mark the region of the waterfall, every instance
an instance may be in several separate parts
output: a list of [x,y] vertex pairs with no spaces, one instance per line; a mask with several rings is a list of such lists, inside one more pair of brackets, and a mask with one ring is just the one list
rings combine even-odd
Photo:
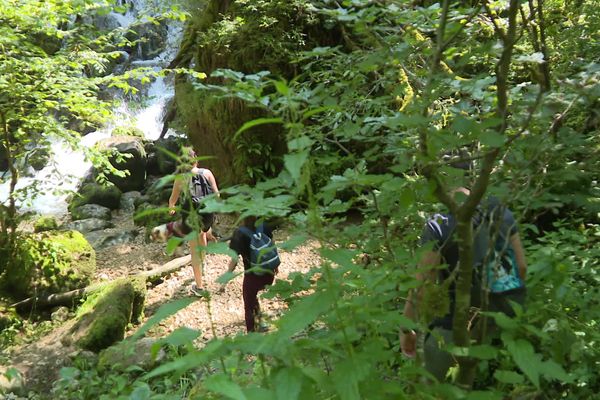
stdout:
[[[20,177],[16,189],[21,189],[37,184],[41,192],[33,199],[18,199],[17,204],[20,211],[32,211],[45,215],[63,215],[67,213],[67,202],[68,192],[76,189],[82,179],[91,168],[91,163],[87,162],[82,151],[74,151],[59,141],[51,143],[51,158],[47,166],[28,177]],[[130,106],[130,101],[123,99],[120,105],[114,110],[115,118],[110,124],[81,138],[80,142],[83,147],[93,146],[100,140],[109,137],[114,128],[121,125],[132,125],[142,130],[147,140],[157,140],[162,129],[162,116],[165,105],[174,94],[172,79],[158,76],[145,90],[144,107],[138,110]],[[148,67],[159,73],[175,55],[182,32],[181,22],[170,22],[167,27],[167,38],[165,50],[152,59],[131,61],[131,68]],[[126,28],[133,24],[147,5],[142,0],[138,0],[131,3],[126,14],[110,12],[106,25]],[[6,204],[9,194],[10,174],[0,171],[0,204]],[[141,52],[138,47],[135,52]]]

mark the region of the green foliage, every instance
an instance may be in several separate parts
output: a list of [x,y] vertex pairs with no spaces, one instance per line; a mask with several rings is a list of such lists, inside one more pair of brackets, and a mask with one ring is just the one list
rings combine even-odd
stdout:
[[112,130],[111,135],[114,136],[131,136],[141,138],[145,138],[144,132],[140,129],[134,126],[119,126]]
[[7,265],[7,273],[2,276],[1,285],[3,292],[19,299],[42,293],[58,293],[82,287],[88,283],[96,267],[95,252],[82,234],[76,231],[51,231],[25,236],[19,236],[16,257]]
[[[187,398],[269,398],[410,399],[590,398],[598,392],[598,231],[593,208],[597,201],[597,126],[589,125],[598,91],[597,42],[576,39],[597,34],[598,18],[593,2],[584,0],[566,15],[571,25],[582,20],[574,35],[566,34],[563,25],[567,3],[555,0],[539,11],[540,2],[477,4],[443,2],[415,4],[365,1],[303,2],[255,1],[209,2],[196,65],[210,74],[208,80],[191,79],[199,97],[186,86],[188,104],[209,115],[208,110],[236,111],[259,120],[232,122],[226,118],[231,139],[263,143],[260,129],[276,126],[285,136],[286,150],[277,176],[247,187],[224,189],[224,200],[206,199],[209,211],[285,217],[295,229],[290,246],[310,235],[317,243],[321,263],[306,274],[296,273],[270,287],[267,296],[284,300],[289,307],[270,333],[214,339],[200,350],[193,349],[127,384],[115,375],[116,396],[143,393],[149,397],[182,396],[176,379],[195,375]],[[455,324],[463,342],[450,349],[461,363],[448,383],[424,383],[420,360],[406,360],[398,350],[398,329],[409,328],[427,334],[427,321],[410,321],[400,313],[409,290],[421,286],[415,275],[424,272],[419,265],[418,236],[427,213],[442,210],[441,202],[469,222],[474,207],[485,192],[497,194],[521,215],[534,217],[546,208],[566,213],[570,221],[540,232],[533,224],[526,224],[529,301],[513,320],[502,314],[488,315],[500,328],[499,342],[472,344],[464,326]],[[305,53],[277,47],[279,38],[305,39],[282,21],[293,21],[292,16],[268,18],[281,11],[306,12],[340,35],[328,45],[307,48]],[[443,155],[467,149],[475,167],[470,176],[455,173]],[[455,199],[448,196],[449,189],[461,185],[471,186],[476,196]],[[469,290],[457,285],[457,297],[467,306],[454,310],[466,317]],[[430,295],[428,311],[439,312],[445,304],[437,292]],[[194,340],[193,332],[185,331],[164,340],[179,344]],[[149,325],[185,306],[185,301],[162,309]],[[253,52],[266,42],[270,51],[262,62]],[[473,389],[467,376],[469,367],[478,376]],[[268,57],[282,57],[287,65],[292,54],[294,63],[288,66]],[[462,284],[472,271],[461,266]],[[159,378],[171,385],[151,386]],[[293,79],[282,72],[296,69]],[[79,382],[71,374],[70,388]],[[273,66],[272,73],[257,72]]]
[[54,217],[44,216],[46,217],[41,217],[37,219],[34,223],[34,232],[38,233],[40,232],[52,230],[56,230],[58,227],[57,221]]

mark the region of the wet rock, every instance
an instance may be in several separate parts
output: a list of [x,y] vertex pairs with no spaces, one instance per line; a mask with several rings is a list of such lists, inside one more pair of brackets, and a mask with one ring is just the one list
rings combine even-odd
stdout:
[[54,310],[51,314],[51,320],[54,322],[63,322],[69,319],[69,310],[68,308],[63,306],[64,307],[59,307]]
[[94,182],[84,183],[81,187],[76,196],[72,200],[69,207],[71,209],[87,204],[97,204],[108,208],[112,210],[118,208],[119,206],[122,193],[116,186],[111,184],[107,185],[101,185]]
[[132,192],[127,192],[122,195],[120,204],[119,208],[123,211],[126,212],[131,213],[135,211],[135,202],[140,196],[141,198],[141,193],[137,191],[130,191]]
[[10,396],[14,396],[13,399],[19,399],[18,395],[23,393],[26,386],[26,382],[24,376],[19,371],[15,369],[10,367],[0,366],[0,393],[5,393],[4,398],[10,399],[9,395]]
[[107,179],[116,186],[123,192],[139,190],[143,189],[146,179],[146,172],[147,156],[141,138],[137,138],[129,136],[118,136],[105,139],[98,144],[101,149],[108,150],[116,150],[119,155],[111,155],[109,159],[110,163],[118,170],[123,171],[127,171],[127,175],[124,178],[113,174],[108,175]]
[[111,222],[103,219],[95,218],[89,218],[73,221],[62,226],[62,228],[70,230],[76,230],[80,232],[85,234],[94,231],[101,230],[113,227],[115,225]]
[[112,216],[109,208],[100,205],[94,204],[88,204],[75,208],[71,210],[71,217],[73,221],[94,218],[105,220],[111,220]]
[[86,237],[93,247],[98,250],[106,247],[111,246],[133,242],[139,233],[137,229],[132,229],[126,231],[113,233],[113,232],[96,231],[86,234]]

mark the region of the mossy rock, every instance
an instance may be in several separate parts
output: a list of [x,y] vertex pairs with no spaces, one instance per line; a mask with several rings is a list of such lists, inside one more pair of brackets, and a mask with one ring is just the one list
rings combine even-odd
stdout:
[[0,332],[7,328],[21,323],[21,320],[15,309],[10,307],[6,305],[0,304]]
[[28,163],[34,170],[38,171],[44,168],[48,163],[50,156],[49,150],[45,148],[41,147],[33,150],[30,155],[28,159]]
[[114,185],[110,184],[106,185],[101,185],[94,182],[92,183],[85,183],[79,191],[78,195],[74,196],[68,208],[72,210],[80,206],[87,204],[97,204],[108,208],[112,210],[119,207],[122,194],[121,190]]
[[8,269],[1,284],[5,292],[18,299],[29,297],[35,294],[47,294],[63,292],[83,287],[87,285],[96,269],[96,257],[94,249],[80,232],[74,231],[50,231],[24,236],[19,240],[16,259],[8,265]]
[[55,218],[50,216],[43,216],[39,218],[34,222],[34,232],[38,233],[41,232],[55,230],[58,228],[58,224]]
[[144,132],[140,129],[134,126],[119,126],[115,128],[111,131],[111,136],[115,137],[116,136],[131,136],[140,138],[144,139],[145,137]]
[[82,206],[71,208],[71,217],[73,221],[74,221],[92,218],[96,218],[109,221],[112,217],[110,208],[95,204],[86,204]]
[[76,319],[67,336],[62,339],[63,344],[75,343],[80,348],[96,352],[106,348],[123,339],[128,325],[139,322],[143,315],[143,305],[145,301],[146,291],[145,280],[141,278],[132,279],[122,278],[105,285],[89,296],[79,310]]
[[118,343],[104,350],[99,354],[97,368],[101,371],[111,370],[114,374],[115,371],[125,372],[132,367],[137,367],[147,371],[151,370],[154,367],[165,357],[165,353],[163,349],[154,349],[162,344],[155,339],[146,337],[133,342],[128,340]]

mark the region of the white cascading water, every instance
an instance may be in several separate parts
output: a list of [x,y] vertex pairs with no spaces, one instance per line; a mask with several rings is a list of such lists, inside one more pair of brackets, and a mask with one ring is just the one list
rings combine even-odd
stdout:
[[[34,199],[16,203],[20,211],[33,211],[42,215],[63,215],[67,213],[67,201],[68,191],[75,190],[83,177],[91,167],[81,151],[74,151],[60,142],[56,142],[51,145],[52,158],[46,167],[29,177],[23,177],[19,178],[16,189],[26,188],[37,182],[42,190]],[[80,141],[82,146],[90,147],[102,139],[107,138],[115,127],[120,125],[135,126],[143,131],[146,139],[157,140],[162,129],[162,116],[165,105],[173,95],[173,86],[170,79],[158,77],[149,85],[144,109],[132,110],[125,99],[114,112],[116,117],[112,124],[82,137]],[[149,67],[158,72],[167,65],[176,53],[182,30],[180,26],[171,22],[167,27],[167,43],[163,52],[153,59],[132,62],[132,68]],[[126,14],[110,13],[113,19],[120,27],[128,27],[136,21],[137,11],[145,8],[144,0],[133,0],[130,9]],[[0,171],[0,204],[7,204],[10,184],[10,175]]]

